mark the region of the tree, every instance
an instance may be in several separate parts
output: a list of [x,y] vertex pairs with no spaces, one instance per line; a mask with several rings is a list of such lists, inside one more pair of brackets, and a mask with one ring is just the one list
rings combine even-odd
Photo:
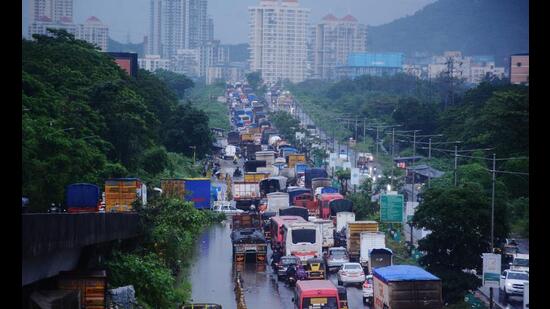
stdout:
[[180,99],[184,98],[187,89],[194,87],[194,82],[186,76],[182,74],[180,74],[170,71],[160,69],[155,71],[155,76],[165,83],[177,96]]
[[[474,269],[481,270],[482,262],[482,253],[490,252],[490,240],[491,204],[481,185],[474,183],[464,183],[457,187],[431,188],[424,193],[424,201],[418,207],[412,221],[414,227],[426,229],[432,231],[427,237],[419,241],[419,250],[427,253],[418,262],[436,275],[446,278],[443,282],[443,290],[445,301],[454,302],[462,298],[467,290],[477,288],[480,280],[462,271],[466,269]],[[507,215],[505,207],[499,207],[495,212],[495,237],[504,238],[507,233],[506,228]]]
[[208,117],[205,113],[194,108],[188,103],[184,105],[179,105],[174,113],[168,122],[166,126],[164,137],[164,143],[168,151],[182,153],[189,156],[193,156],[195,150],[190,147],[196,147],[196,157],[201,158],[210,151],[213,139],[213,137],[208,126]]

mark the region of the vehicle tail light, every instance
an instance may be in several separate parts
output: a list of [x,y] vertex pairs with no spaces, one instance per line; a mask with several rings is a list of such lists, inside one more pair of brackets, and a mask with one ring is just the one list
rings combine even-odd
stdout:
[[365,281],[363,285],[364,288],[369,288],[369,285],[368,281]]

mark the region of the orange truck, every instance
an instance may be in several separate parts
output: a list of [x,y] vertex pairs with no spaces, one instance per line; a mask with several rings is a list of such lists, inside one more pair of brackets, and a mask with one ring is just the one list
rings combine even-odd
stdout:
[[306,162],[306,158],[304,154],[289,154],[287,157],[287,163],[289,168],[294,168],[295,164],[300,162],[304,163]]
[[117,178],[105,180],[105,212],[129,212],[133,211],[133,203],[138,200],[139,200],[142,206],[145,206],[147,201],[147,191],[146,187],[139,178]]

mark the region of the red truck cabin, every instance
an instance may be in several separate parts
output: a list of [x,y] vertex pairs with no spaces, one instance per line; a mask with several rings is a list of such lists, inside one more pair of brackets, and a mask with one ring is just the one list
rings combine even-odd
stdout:
[[271,218],[270,230],[271,232],[271,247],[273,250],[276,244],[282,247],[284,239],[283,238],[283,232],[282,228],[285,222],[306,222],[302,217],[296,216],[275,216]]
[[344,199],[344,198],[341,194],[337,193],[325,193],[320,195],[320,201],[318,202],[319,208],[319,213],[322,219],[329,219],[330,217],[330,211],[329,202],[333,200],[340,199]]
[[312,308],[327,309],[340,309],[339,297],[337,287],[329,280],[301,280],[296,283],[296,287],[293,300],[295,309],[308,309]]
[[318,210],[317,201],[314,200],[312,195],[309,193],[305,193],[298,195],[293,199],[292,204],[292,205],[299,206],[307,208],[310,216],[317,216],[318,214]]

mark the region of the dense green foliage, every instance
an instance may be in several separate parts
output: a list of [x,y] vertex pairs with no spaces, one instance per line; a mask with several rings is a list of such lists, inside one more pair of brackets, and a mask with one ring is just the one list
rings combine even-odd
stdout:
[[178,97],[180,99],[184,97],[187,89],[194,87],[194,82],[188,78],[184,75],[165,70],[158,70],[154,72],[156,77],[157,77],[167,85]]
[[404,52],[411,55],[415,52],[423,52],[440,54],[444,51],[453,50],[460,50],[466,55],[494,55],[497,65],[503,66],[508,62],[504,60],[511,54],[529,52],[529,0],[510,1],[488,0],[479,1],[475,0],[440,0],[428,5],[411,16],[403,17],[385,25],[369,27],[368,44],[370,51],[379,52]]
[[181,304],[189,300],[190,290],[188,285],[184,285],[183,289],[178,289],[174,276],[184,267],[188,266],[196,237],[206,225],[224,220],[224,215],[195,209],[192,203],[186,202],[176,199],[157,199],[149,203],[148,207],[140,210],[143,227],[145,231],[143,238],[139,246],[130,250],[116,251],[108,260],[106,266],[109,271],[110,285],[117,286],[132,284],[136,290],[136,294],[140,303],[149,305],[155,308],[173,308],[175,304]]
[[136,78],[128,76],[107,54],[100,52],[90,44],[79,40],[62,30],[53,30],[53,36],[36,36],[34,41],[22,40],[22,139],[23,171],[22,194],[30,198],[32,211],[43,211],[51,201],[58,203],[64,200],[64,186],[78,182],[96,183],[100,186],[107,177],[139,177],[150,179],[167,168],[172,157],[166,151],[190,156],[193,152],[189,145],[197,146],[197,157],[202,158],[210,149],[211,136],[206,115],[188,105],[179,105],[175,94],[159,79],[147,71],[140,70]]
[[278,112],[273,112],[268,115],[271,122],[274,127],[278,129],[279,133],[287,140],[289,141],[291,145],[296,145],[296,132],[301,131],[300,122],[289,113],[284,111],[276,111]]
[[209,117],[209,126],[212,128],[220,128],[229,131],[231,127],[228,117],[229,111],[228,106],[224,103],[217,101],[218,96],[224,93],[225,84],[221,84],[207,85],[199,84],[189,92],[186,97],[192,102],[192,106],[204,112]]
[[248,83],[253,90],[254,91],[258,91],[260,86],[263,84],[263,81],[261,77],[261,73],[258,71],[254,72],[253,72],[246,74],[246,78]]

